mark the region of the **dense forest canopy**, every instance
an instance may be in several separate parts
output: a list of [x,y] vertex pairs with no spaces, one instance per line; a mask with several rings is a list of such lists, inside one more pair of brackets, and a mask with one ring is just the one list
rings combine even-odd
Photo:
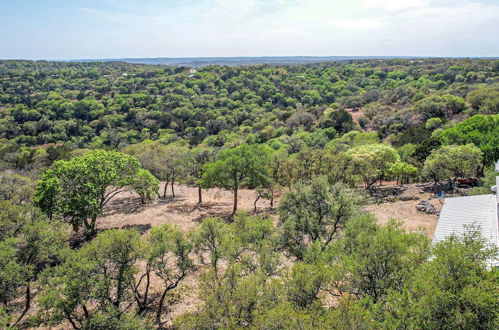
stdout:
[[[330,126],[340,133],[355,129],[375,130],[384,138],[392,137],[393,143],[404,144],[429,135],[423,123],[432,118],[439,118],[443,121],[479,114],[493,114],[498,112],[498,60],[442,59],[417,59],[413,60],[362,60],[311,65],[230,67],[226,66],[209,66],[200,68],[136,65],[116,62],[106,63],[71,63],[12,61],[0,61],[0,137],[21,145],[38,145],[50,143],[67,142],[76,147],[107,147],[118,148],[147,139],[156,139],[173,134],[195,145],[204,141],[213,145],[222,145],[234,135],[261,143],[300,131],[312,132]],[[351,116],[340,110],[361,107],[365,115],[359,122],[352,123]]]

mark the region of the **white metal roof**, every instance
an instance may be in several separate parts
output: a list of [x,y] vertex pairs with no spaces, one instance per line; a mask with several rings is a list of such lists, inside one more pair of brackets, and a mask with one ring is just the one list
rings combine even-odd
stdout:
[[439,220],[434,234],[433,243],[438,242],[447,238],[453,234],[459,235],[465,233],[467,225],[479,225],[483,238],[493,244],[498,245],[498,206],[495,193],[486,195],[446,198],[440,214]]

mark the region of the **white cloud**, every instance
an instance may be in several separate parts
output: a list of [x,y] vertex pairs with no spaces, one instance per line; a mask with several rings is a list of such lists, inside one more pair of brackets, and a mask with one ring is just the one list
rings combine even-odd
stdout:
[[395,11],[425,6],[430,4],[433,1],[429,0],[363,0],[359,5],[360,8],[371,9],[373,8],[380,9],[387,11]]
[[358,30],[370,30],[383,28],[385,25],[384,23],[378,20],[372,19],[365,19],[349,19],[348,20],[342,19],[330,19],[328,22],[329,24],[340,28]]

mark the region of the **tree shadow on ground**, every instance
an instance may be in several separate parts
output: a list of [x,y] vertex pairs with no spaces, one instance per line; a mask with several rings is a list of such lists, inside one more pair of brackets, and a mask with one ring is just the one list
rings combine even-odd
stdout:
[[144,209],[161,205],[176,203],[185,201],[187,199],[182,196],[178,196],[174,198],[170,197],[162,198],[157,198],[154,202],[150,203],[142,203],[141,199],[137,197],[131,197],[117,197],[112,199],[105,207],[102,216],[110,216],[118,214],[131,214],[138,213],[144,210]]

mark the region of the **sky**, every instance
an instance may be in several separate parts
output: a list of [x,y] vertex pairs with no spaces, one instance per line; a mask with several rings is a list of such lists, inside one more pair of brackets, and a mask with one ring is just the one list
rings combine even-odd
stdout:
[[0,59],[92,59],[158,57],[219,57],[242,56],[436,56],[499,57],[499,0],[182,0],[9,0],[0,0]]

